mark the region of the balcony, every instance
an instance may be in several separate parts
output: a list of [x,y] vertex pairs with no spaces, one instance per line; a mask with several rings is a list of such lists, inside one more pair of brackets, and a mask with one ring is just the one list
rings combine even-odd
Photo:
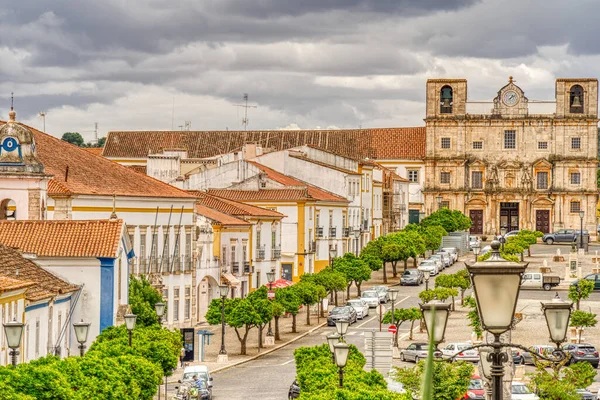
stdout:
[[369,229],[369,221],[370,220],[366,219],[363,221],[362,228],[364,231],[368,231]]
[[231,263],[231,273],[235,275],[239,275],[240,273],[240,263],[236,261],[235,261]]
[[250,264],[248,261],[245,261],[244,264],[244,273],[251,273],[251,269]]
[[314,241],[309,241],[308,245],[308,252],[312,253],[316,252],[316,242]]
[[255,258],[258,262],[259,260],[261,261],[265,259],[265,255],[266,251],[265,252],[265,247],[264,245],[260,247],[257,247],[256,250],[256,254]]
[[323,238],[324,232],[324,228],[322,227],[317,227],[316,230],[316,237],[319,238]]
[[183,264],[183,268],[184,272],[191,272],[194,268],[194,258],[188,255],[182,257]]
[[281,257],[281,250],[280,246],[275,246],[271,251],[271,259],[275,260],[276,259],[280,259]]
[[336,238],[337,234],[336,236],[337,231],[336,227],[330,227],[329,230],[329,237],[332,238]]
[[350,228],[348,227],[344,227],[343,230],[343,237],[346,238],[350,236]]
[[183,261],[181,257],[174,257],[171,262],[170,264],[170,268],[169,270],[174,273],[181,273],[182,271],[182,261]]

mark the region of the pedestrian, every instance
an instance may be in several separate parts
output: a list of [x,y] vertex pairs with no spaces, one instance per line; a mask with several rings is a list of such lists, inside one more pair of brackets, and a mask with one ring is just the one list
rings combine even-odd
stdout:
[[181,348],[180,357],[180,362],[182,369],[184,366],[184,359],[186,354],[186,350],[185,347],[183,347]]

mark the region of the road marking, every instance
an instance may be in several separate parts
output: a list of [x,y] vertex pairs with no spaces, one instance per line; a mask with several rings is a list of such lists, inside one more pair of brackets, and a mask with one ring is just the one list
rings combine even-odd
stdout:
[[292,362],[294,362],[294,359],[292,359],[290,360],[285,362],[279,365],[281,365],[281,366],[289,364]]
[[[360,328],[366,324],[378,318],[378,317],[376,314],[375,316],[362,323],[355,328]],[[400,303],[401,303],[410,298],[410,296],[406,296],[406,297],[396,302],[395,305],[397,305]]]

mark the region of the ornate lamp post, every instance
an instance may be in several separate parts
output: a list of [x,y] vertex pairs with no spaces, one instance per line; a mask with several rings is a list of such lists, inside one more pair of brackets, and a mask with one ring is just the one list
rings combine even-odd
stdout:
[[[275,279],[275,271],[271,271],[266,273],[267,277],[267,280],[269,284],[269,292],[273,291],[272,290],[272,285]],[[272,327],[271,320],[269,320],[267,336],[269,337],[273,337],[274,335],[272,329]],[[271,300],[271,297],[268,298]]]
[[[395,325],[394,317],[395,317],[394,313],[395,309],[395,302],[397,299],[399,291],[398,289],[389,289],[388,292],[391,300],[392,324],[393,325]],[[396,340],[394,340],[393,344],[393,348],[397,346]]]
[[473,261],[477,262],[478,257],[480,253],[481,249],[479,245],[477,245],[472,247],[472,250],[475,257],[475,260]]
[[162,317],[163,317],[166,305],[165,303],[161,302],[157,303],[155,303],[155,310],[158,318],[158,322],[160,326],[162,323]]
[[229,292],[229,285],[219,285],[219,289],[220,295],[222,301],[221,314],[221,329],[221,350],[220,348],[218,359],[224,362],[227,358],[227,353],[225,347],[225,314],[224,310],[225,306],[225,300]]
[[450,310],[450,304],[444,303],[438,300],[433,300],[424,304],[420,304],[421,311],[423,315],[423,318],[428,336],[434,342],[437,351],[437,347],[444,339],[447,322]]
[[11,349],[10,353],[12,365],[16,368],[17,362],[17,356],[19,353],[19,347],[20,347],[24,324],[15,320],[12,321],[4,324],[3,323],[5,335],[8,347]]
[[[337,256],[337,246],[330,246],[329,251],[329,265],[331,266],[331,270],[334,271],[334,260]],[[333,303],[334,301],[334,292],[335,292],[335,303],[336,307],[338,305],[337,298],[337,291],[336,291],[332,291],[330,297],[330,302]]]
[[343,368],[346,366],[349,352],[349,346],[345,343],[341,342],[334,345],[335,362],[339,369],[339,387],[343,389],[343,376],[344,372]]
[[541,308],[546,320],[550,335],[550,340],[557,345],[557,351],[560,347],[560,344],[565,341],[569,321],[572,308],[572,303],[564,302],[557,294],[550,302],[541,302]]
[[349,321],[342,319],[341,320],[337,320],[335,323],[337,334],[339,335],[340,341],[343,341],[346,334],[348,330],[349,324],[350,326]]
[[358,256],[359,252],[359,238],[361,234],[359,229],[353,231],[353,234],[356,240],[356,249],[355,256]]
[[585,213],[582,209],[579,213],[581,225],[580,223],[580,241],[579,248],[582,249],[584,248],[583,241],[583,221],[585,214]]
[[130,311],[129,313],[124,315],[125,322],[127,330],[128,330],[129,341],[129,345],[131,348],[132,344],[132,334],[136,324],[137,315],[134,314]]
[[334,348],[335,344],[339,343],[340,341],[340,335],[336,333],[327,336],[327,340],[332,357],[332,360],[335,364],[335,359]]
[[428,286],[430,277],[430,272],[428,271],[424,271],[425,285],[425,290],[428,290]]
[[81,322],[77,322],[73,323],[73,327],[75,332],[76,338],[79,344],[80,356],[84,357],[85,347],[86,349],[85,343],[87,342],[90,324],[90,323],[83,322],[83,318]]

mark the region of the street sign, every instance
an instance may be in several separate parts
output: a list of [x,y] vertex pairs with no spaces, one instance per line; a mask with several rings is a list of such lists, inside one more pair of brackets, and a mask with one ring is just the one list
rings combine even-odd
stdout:
[[390,325],[388,328],[388,332],[395,334],[397,331],[397,329],[395,325]]
[[275,299],[275,291],[271,290],[269,290],[268,293],[268,299],[271,300]]

